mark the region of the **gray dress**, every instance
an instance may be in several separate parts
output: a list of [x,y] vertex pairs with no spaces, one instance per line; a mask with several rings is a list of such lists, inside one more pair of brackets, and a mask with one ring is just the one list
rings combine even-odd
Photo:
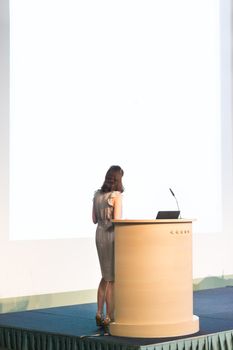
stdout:
[[120,192],[116,191],[105,193],[101,193],[99,189],[94,195],[93,204],[96,217],[97,221],[96,238],[96,243],[97,249],[101,270],[102,276],[105,281],[114,281],[114,230],[113,225],[111,221],[113,219],[114,211],[113,202],[112,200],[114,197],[121,196]]

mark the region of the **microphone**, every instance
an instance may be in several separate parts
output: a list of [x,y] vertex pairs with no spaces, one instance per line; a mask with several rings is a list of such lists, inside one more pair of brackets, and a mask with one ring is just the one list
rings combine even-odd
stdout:
[[[174,198],[175,198],[178,210],[180,213],[180,210],[178,202],[176,197],[174,193],[170,187],[169,189],[170,191]],[[181,215],[179,215],[180,217],[181,219]]]
[[171,188],[169,188],[170,191],[173,196],[175,197],[175,195]]

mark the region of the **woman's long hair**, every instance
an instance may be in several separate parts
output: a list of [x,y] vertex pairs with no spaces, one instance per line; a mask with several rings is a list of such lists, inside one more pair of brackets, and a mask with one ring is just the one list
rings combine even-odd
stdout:
[[101,192],[105,193],[115,191],[123,192],[124,190],[122,183],[122,176],[124,175],[124,171],[122,170],[120,166],[114,165],[109,168],[105,176],[105,180],[101,188]]

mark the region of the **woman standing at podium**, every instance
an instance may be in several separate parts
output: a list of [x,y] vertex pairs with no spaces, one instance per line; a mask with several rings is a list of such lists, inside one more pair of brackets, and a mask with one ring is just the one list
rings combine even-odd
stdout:
[[[98,289],[97,298],[98,309],[96,315],[96,324],[99,326],[103,325],[106,326],[110,323],[113,318],[113,298],[114,276],[114,229],[111,219],[120,219],[122,211],[122,191],[123,193],[122,177],[124,173],[120,166],[111,166],[107,172],[101,189],[96,191],[94,196],[93,203],[92,219],[95,224],[97,223],[96,236],[96,243],[102,276]],[[106,302],[106,317],[103,316],[103,309]]]

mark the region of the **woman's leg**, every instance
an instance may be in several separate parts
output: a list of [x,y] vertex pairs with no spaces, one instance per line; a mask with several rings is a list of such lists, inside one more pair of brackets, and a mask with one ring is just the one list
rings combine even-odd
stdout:
[[97,295],[97,306],[98,306],[96,314],[96,325],[98,326],[102,326],[104,317],[103,316],[103,310],[105,301],[106,287],[106,281],[102,278],[99,285]]
[[106,318],[110,318],[112,320],[114,317],[114,282],[112,281],[108,281],[106,287],[106,294],[105,298],[106,302]]
[[113,321],[114,315],[114,282],[112,281],[106,281],[102,278],[99,285],[97,296],[98,308],[96,318],[97,324],[100,325],[102,317],[104,305],[105,301],[106,303],[106,316],[104,322],[105,325],[107,326],[112,319]]
[[107,282],[102,278],[99,285],[97,295],[97,303],[98,307],[97,312],[98,315],[102,315],[103,313],[103,309],[105,301],[106,295],[106,288]]

